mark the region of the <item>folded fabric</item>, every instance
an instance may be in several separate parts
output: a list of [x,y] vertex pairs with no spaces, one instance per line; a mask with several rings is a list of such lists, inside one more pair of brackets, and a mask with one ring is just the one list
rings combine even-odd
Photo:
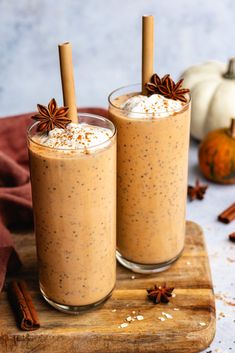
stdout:
[[[31,190],[28,162],[27,139],[27,127],[33,122],[30,118],[33,114],[29,113],[12,117],[9,117],[0,119],[0,292],[3,287],[7,271],[15,271],[21,266],[20,255],[15,250],[10,231],[11,227],[26,227],[32,224],[33,220]],[[100,108],[83,108],[78,111],[87,112],[107,117],[107,110]]]

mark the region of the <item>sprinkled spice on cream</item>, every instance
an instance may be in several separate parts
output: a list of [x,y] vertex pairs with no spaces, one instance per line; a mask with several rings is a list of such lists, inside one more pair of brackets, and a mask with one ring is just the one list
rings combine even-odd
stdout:
[[152,114],[152,118],[158,118],[171,115],[180,110],[184,107],[185,103],[180,101],[166,98],[162,95],[158,94],[154,94],[149,97],[142,95],[136,95],[128,99],[122,106],[123,110],[127,111],[129,117],[138,118],[144,118],[143,113]]
[[103,143],[108,141],[112,135],[111,130],[101,127],[91,125],[83,123],[79,124],[74,123],[70,123],[65,129],[55,128],[47,134],[38,134],[33,137],[34,141],[45,146],[58,149],[82,149],[83,151],[87,149],[92,148],[96,150],[104,147]]

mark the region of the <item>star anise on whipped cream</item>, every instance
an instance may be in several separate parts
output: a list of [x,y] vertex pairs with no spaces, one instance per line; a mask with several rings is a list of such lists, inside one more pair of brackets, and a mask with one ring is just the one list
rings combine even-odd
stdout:
[[147,293],[148,298],[156,304],[163,303],[167,303],[169,302],[169,298],[172,297],[172,293],[174,289],[173,287],[168,287],[167,288],[166,283],[162,285],[164,286],[160,286],[154,285],[154,287],[147,290],[148,295]]
[[182,88],[183,79],[179,80],[176,84],[172,79],[169,74],[167,74],[161,78],[160,78],[156,73],[152,75],[151,80],[150,82],[146,83],[146,88],[149,95],[155,94],[159,94],[169,99],[178,100],[187,103],[187,99],[185,96],[186,93],[189,93],[190,89]]
[[47,107],[43,105],[39,104],[37,104],[38,112],[39,113],[31,117],[38,122],[37,129],[38,132],[48,133],[49,131],[54,129],[55,127],[65,129],[66,127],[71,121],[70,119],[65,116],[67,115],[69,108],[67,107],[62,107],[58,108],[57,105],[55,98],[51,99]]

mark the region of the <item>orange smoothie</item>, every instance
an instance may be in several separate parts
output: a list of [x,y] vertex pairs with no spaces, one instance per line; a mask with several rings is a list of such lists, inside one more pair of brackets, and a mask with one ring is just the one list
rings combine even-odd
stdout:
[[129,106],[123,107],[130,97],[140,95],[136,93],[123,93],[116,91],[110,96],[109,115],[111,120],[117,127],[118,144],[117,177],[118,192],[117,215],[117,258],[125,266],[137,272],[156,272],[167,268],[171,262],[177,259],[184,247],[185,229],[185,212],[187,188],[188,155],[189,141],[190,111],[190,102],[179,107],[173,102],[172,109],[168,111],[168,102],[164,100],[160,102],[166,108],[164,112],[149,113],[149,105],[140,112],[134,107],[132,111],[128,110]]
[[53,129],[49,138],[36,133],[29,136],[28,143],[30,162],[35,227],[39,272],[40,288],[45,299],[56,308],[66,311],[77,312],[84,307],[96,305],[108,297],[114,288],[116,276],[115,250],[116,246],[116,139],[114,126],[106,119],[80,114],[84,124],[70,124],[70,132],[61,133],[60,129]]

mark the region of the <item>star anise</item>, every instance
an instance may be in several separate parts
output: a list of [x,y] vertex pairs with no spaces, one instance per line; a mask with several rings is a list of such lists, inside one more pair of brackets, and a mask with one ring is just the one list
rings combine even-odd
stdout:
[[189,185],[188,188],[188,196],[190,200],[191,201],[192,201],[196,199],[201,200],[203,199],[205,194],[208,187],[208,185],[201,185],[199,179],[196,179],[196,181],[195,186]]
[[65,116],[67,115],[69,108],[67,107],[62,107],[58,108],[57,105],[56,101],[54,98],[49,102],[48,107],[37,103],[38,113],[31,118],[39,122],[37,127],[37,131],[40,132],[48,132],[56,127],[65,129],[67,125],[72,121]]
[[174,289],[174,287],[168,287],[167,288],[166,283],[162,286],[158,286],[156,285],[155,284],[153,288],[147,289],[147,293],[148,298],[156,304],[161,303],[168,303],[169,301],[168,297],[172,297],[172,293]]
[[175,100],[179,100],[185,103],[187,102],[187,97],[186,99],[185,94],[189,92],[189,89],[185,89],[181,87],[183,82],[183,79],[179,80],[176,84],[172,79],[169,74],[166,75],[161,78],[155,73],[156,74],[153,74],[151,78],[151,82],[146,83],[146,88],[149,95],[155,94],[159,94],[162,95],[167,98]]

